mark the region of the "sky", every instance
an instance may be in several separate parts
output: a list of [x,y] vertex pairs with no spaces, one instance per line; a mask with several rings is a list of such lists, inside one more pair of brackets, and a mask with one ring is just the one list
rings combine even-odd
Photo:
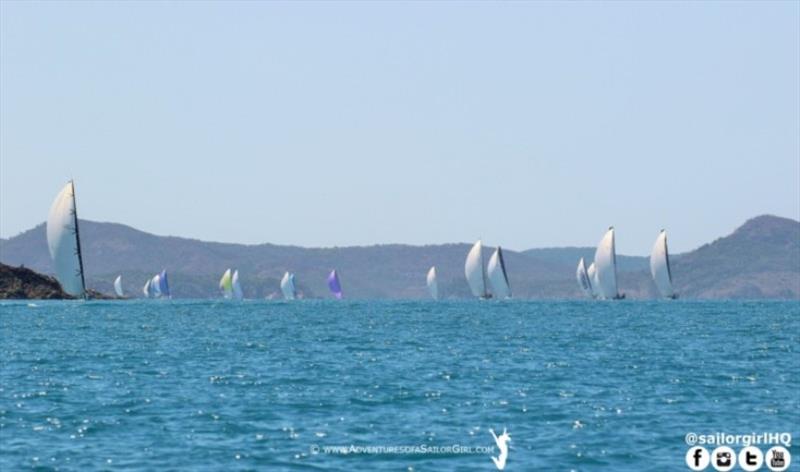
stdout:
[[0,236],[8,238],[44,221],[53,198],[68,179],[75,178],[79,215],[86,219],[124,223],[152,233],[227,242],[335,246],[393,243],[424,244],[475,241],[517,249],[558,246],[594,246],[610,224],[616,226],[618,253],[647,255],[660,229],[667,228],[672,252],[687,251],[731,232],[748,218],[765,213],[800,219],[800,2],[485,2],[115,2],[18,2],[0,1]]

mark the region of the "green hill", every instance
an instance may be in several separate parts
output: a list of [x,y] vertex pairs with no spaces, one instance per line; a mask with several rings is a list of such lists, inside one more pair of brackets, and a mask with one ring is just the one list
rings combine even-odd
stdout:
[[[347,298],[426,298],[425,275],[431,265],[437,265],[440,281],[440,292],[446,297],[469,297],[463,273],[464,259],[470,245],[465,243],[423,246],[383,245],[355,247],[307,248],[293,246],[224,244],[177,237],[152,235],[121,224],[82,221],[81,232],[88,287],[107,293],[112,293],[112,280],[119,274],[123,274],[123,285],[128,295],[139,296],[146,279],[166,267],[174,297],[201,298],[218,296],[217,282],[227,267],[239,268],[246,297],[261,298],[277,294],[280,277],[287,269],[296,273],[299,289],[308,297],[327,297],[326,275],[333,268],[338,269]],[[747,222],[732,234],[672,259],[675,286],[683,298],[800,298],[800,222],[772,216],[760,216]],[[548,248],[518,252],[504,251],[514,296],[521,298],[581,298],[574,276],[575,266],[579,257],[593,258],[593,248]],[[0,240],[0,261],[10,265],[24,265],[40,272],[52,273],[43,224],[7,240]],[[632,298],[650,298],[654,293],[646,257],[619,256],[619,289]]]

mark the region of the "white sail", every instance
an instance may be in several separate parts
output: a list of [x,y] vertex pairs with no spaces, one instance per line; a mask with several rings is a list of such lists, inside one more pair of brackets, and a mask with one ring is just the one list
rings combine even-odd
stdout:
[[150,287],[151,291],[153,297],[158,298],[163,294],[161,294],[160,285],[160,275],[158,274],[151,279]]
[[472,247],[467,256],[465,264],[465,275],[472,294],[477,297],[484,298],[488,298],[491,296],[487,289],[486,273],[483,262],[482,249],[482,243],[479,239]]
[[673,298],[675,295],[672,285],[672,281],[667,244],[666,230],[662,230],[656,240],[651,253],[650,260],[650,264],[651,274],[658,291],[663,298]]
[[586,272],[591,285],[590,284],[591,296],[596,299],[599,295],[597,288],[599,285],[597,278],[597,273],[595,263],[594,265],[594,261],[588,268]]
[[288,300],[294,300],[296,297],[296,290],[294,281],[295,275],[287,271],[282,278],[280,284],[280,288],[285,299]]
[[145,284],[143,288],[143,293],[146,298],[148,298],[151,296],[150,289],[151,281],[152,280],[148,279]]
[[493,294],[498,298],[511,298],[511,291],[503,257],[502,249],[498,246],[492,255],[488,263],[487,272],[488,278],[491,284]]
[[429,270],[427,274],[426,280],[427,286],[432,298],[436,301],[439,297],[438,290],[437,271],[435,266],[432,266]]
[[124,295],[122,287],[122,280],[121,275],[118,275],[114,282],[114,288],[115,292],[118,297],[123,297]]
[[239,275],[238,270],[234,270],[232,277],[231,282],[233,290],[233,295],[235,299],[239,300],[243,300],[243,293],[242,288],[239,281]]
[[46,230],[48,246],[57,278],[65,292],[76,297],[84,297],[86,293],[81,252],[73,182],[71,180],[57,195],[50,209],[46,226]]
[[584,258],[580,258],[577,268],[576,273],[576,278],[579,286],[583,293],[589,297],[593,296],[592,291],[592,284],[586,269],[584,261]]
[[229,267],[224,273],[219,282],[219,288],[222,290],[224,299],[230,299],[233,295],[232,278],[231,274],[231,270]]
[[617,285],[617,276],[615,246],[615,239],[614,228],[610,227],[600,242],[596,250],[594,259],[596,267],[598,283],[597,291],[600,297],[604,299],[615,299],[620,298]]

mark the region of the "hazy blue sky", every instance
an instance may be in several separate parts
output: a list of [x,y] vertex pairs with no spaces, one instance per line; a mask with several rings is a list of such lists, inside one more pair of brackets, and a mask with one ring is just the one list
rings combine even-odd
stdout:
[[396,242],[415,244],[483,240],[513,248],[596,244],[609,224],[617,226],[619,253],[647,254],[660,228],[669,228],[672,250],[685,251],[729,232],[749,217],[764,213],[800,218],[800,2],[776,2],[376,3],[219,3],[28,3],[0,2],[0,235],[8,237],[42,222],[56,193],[67,179],[75,177],[82,218],[125,223],[150,232],[233,242],[334,246]]

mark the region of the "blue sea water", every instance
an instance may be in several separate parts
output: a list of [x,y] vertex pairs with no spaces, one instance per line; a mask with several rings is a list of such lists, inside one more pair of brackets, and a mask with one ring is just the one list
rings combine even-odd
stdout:
[[[38,469],[69,470],[497,470],[490,456],[499,454],[489,429],[509,431],[511,439],[506,470],[685,470],[686,434],[788,432],[800,441],[800,302],[446,302],[330,301],[221,303],[207,301],[35,302],[0,303],[0,470]],[[334,454],[323,449],[332,446],[374,447],[373,453]],[[790,451],[800,463],[800,452],[793,442]]]

